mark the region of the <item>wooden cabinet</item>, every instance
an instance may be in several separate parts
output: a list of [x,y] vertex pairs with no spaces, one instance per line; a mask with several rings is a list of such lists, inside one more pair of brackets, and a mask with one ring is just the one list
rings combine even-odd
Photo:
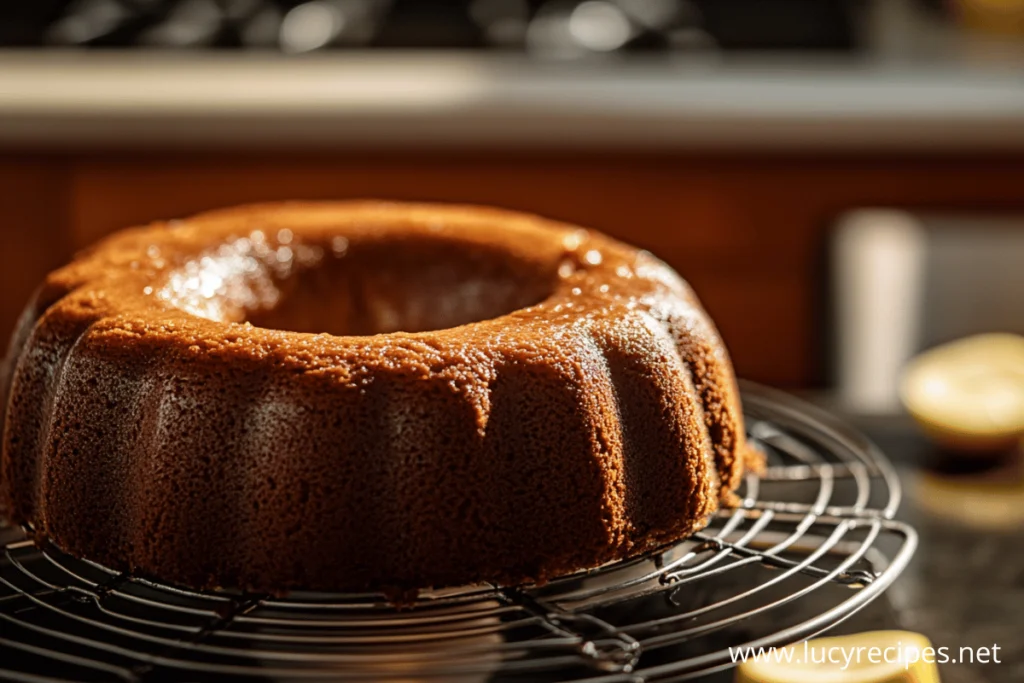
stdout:
[[67,260],[73,247],[73,241],[69,232],[68,171],[66,165],[29,157],[0,157],[0,206],[4,212],[0,220],[0,338],[4,348],[25,303],[44,275]]
[[145,154],[106,156],[0,158],[0,199],[6,209],[4,261],[0,267],[0,328],[7,335],[33,283],[77,249],[118,228],[238,203],[270,200],[369,197],[483,203],[530,211],[591,226],[648,249],[674,266],[693,284],[727,340],[741,376],[786,386],[810,386],[824,380],[822,345],[827,317],[825,258],[829,224],[848,208],[876,205],[994,210],[1024,210],[1024,158],[789,158],[725,155],[700,157],[627,155],[449,154],[425,151],[401,154],[338,153],[329,155]]

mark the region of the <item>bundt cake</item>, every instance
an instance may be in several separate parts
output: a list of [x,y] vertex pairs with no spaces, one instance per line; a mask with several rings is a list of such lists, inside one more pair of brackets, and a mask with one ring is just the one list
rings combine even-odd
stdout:
[[719,336],[689,287],[659,259],[592,231],[519,213],[476,207],[370,202],[257,204],[121,231],[47,277],[19,322],[5,362],[0,502],[9,518],[72,553],[114,568],[182,585],[278,592],[290,589],[404,591],[482,581],[509,583],[540,581],[641,553],[699,530],[757,458],[747,451],[734,375]]

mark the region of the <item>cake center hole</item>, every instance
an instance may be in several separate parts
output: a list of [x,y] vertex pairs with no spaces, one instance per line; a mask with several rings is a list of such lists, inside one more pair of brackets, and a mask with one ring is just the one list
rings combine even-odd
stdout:
[[353,242],[338,236],[325,243],[300,243],[288,234],[288,240],[241,238],[188,263],[174,272],[158,294],[173,305],[208,319],[247,323],[269,329],[339,335],[369,335],[399,331],[418,332],[443,329],[498,317],[541,301],[551,294],[558,275],[538,263],[517,258],[494,246],[474,245],[424,237]]

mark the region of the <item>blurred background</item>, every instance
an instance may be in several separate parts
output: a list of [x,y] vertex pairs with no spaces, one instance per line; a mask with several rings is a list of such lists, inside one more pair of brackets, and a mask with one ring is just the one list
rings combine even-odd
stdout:
[[[903,512],[923,531],[922,558],[892,598],[901,626],[925,630],[941,644],[965,645],[1017,632],[1024,594],[1020,548],[1024,487],[1019,455],[951,456],[948,445],[921,437],[900,405],[899,376],[908,360],[929,348],[979,332],[1024,333],[1024,0],[40,0],[0,3],[0,255],[0,336],[8,336],[25,301],[44,274],[96,239],[121,227],[254,200],[368,197],[484,203],[525,210],[594,227],[655,252],[690,280],[721,329],[741,376],[813,396],[863,425],[900,466],[911,497]],[[950,668],[943,680],[990,681],[1024,679],[1024,656],[1018,643],[1016,665],[969,673]]]
[[[1023,261],[1021,223],[1012,214],[1024,210],[1024,0],[70,0],[0,3],[0,204],[6,209],[4,259],[0,267],[0,335],[7,336],[23,303],[43,274],[101,236],[117,228],[240,202],[280,199],[368,197],[479,202],[532,211],[594,227],[654,251],[689,279],[722,329],[741,376],[790,389],[843,386],[859,407],[879,411],[894,405],[894,385],[849,386],[868,362],[874,379],[919,347],[989,328],[1023,331],[1018,278],[986,291],[988,317],[928,304],[935,269],[956,265],[954,281],[974,281],[976,266],[998,253],[1010,272]],[[903,287],[904,317],[930,317],[895,331],[893,357],[873,358],[878,321],[891,328],[892,315],[838,320],[868,285],[860,278],[835,279],[850,256],[903,245],[897,271],[913,266],[921,276],[884,284]],[[865,207],[905,210],[907,219],[856,234],[834,249],[845,216]],[[961,251],[974,265],[956,264]]]

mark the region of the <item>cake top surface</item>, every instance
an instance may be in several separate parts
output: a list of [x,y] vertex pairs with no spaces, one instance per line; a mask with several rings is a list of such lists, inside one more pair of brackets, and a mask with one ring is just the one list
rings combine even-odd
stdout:
[[44,288],[63,296],[62,309],[100,318],[90,333],[107,337],[109,342],[175,345],[183,353],[206,356],[226,353],[254,357],[276,355],[281,362],[325,369],[370,355],[393,362],[444,350],[480,354],[496,341],[528,350],[532,343],[570,333],[579,321],[619,320],[629,311],[657,306],[667,293],[692,302],[690,288],[657,258],[593,231],[525,214],[482,207],[359,201],[261,204],[204,213],[186,220],[161,222],[122,231],[97,244],[70,265],[51,274]]

